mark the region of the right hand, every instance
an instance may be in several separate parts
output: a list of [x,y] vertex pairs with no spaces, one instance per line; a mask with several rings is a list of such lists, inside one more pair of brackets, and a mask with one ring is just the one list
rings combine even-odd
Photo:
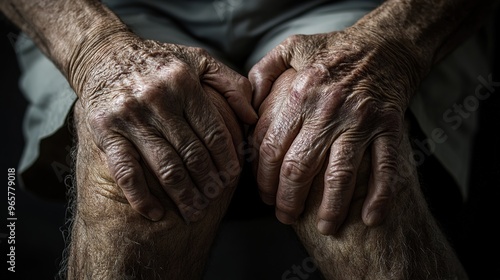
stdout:
[[[154,174],[166,193],[178,208],[181,214],[187,222],[199,220],[203,215],[207,200],[218,195],[239,176],[241,160],[235,149],[237,139],[233,134],[234,126],[226,120],[227,112],[223,112],[210,95],[215,91],[226,99],[229,105],[240,119],[247,124],[254,124],[258,118],[251,106],[251,86],[248,80],[214,59],[202,49],[171,44],[164,44],[131,36],[123,40],[116,40],[110,44],[93,49],[91,55],[84,56],[71,80],[83,106],[83,115],[97,145],[106,159],[111,177],[121,189],[132,208],[147,218],[157,222],[164,215],[164,209],[158,198],[152,194],[144,177],[144,165]],[[238,170],[221,179],[221,174],[236,163]]]
[[296,72],[283,89],[286,93],[276,98],[279,105],[268,122],[259,126],[268,128],[257,135],[259,150],[259,161],[257,171],[257,181],[263,201],[269,204],[276,204],[276,217],[285,224],[294,224],[303,212],[312,182],[325,162],[323,199],[319,208],[317,227],[322,234],[334,235],[349,213],[359,167],[366,151],[371,151],[372,170],[368,194],[363,205],[362,218],[367,226],[374,226],[382,223],[390,208],[390,204],[395,192],[394,179],[399,170],[396,150],[402,138],[404,129],[404,114],[411,98],[417,88],[422,75],[430,64],[428,60],[420,59],[412,44],[407,41],[388,38],[371,29],[354,26],[342,31],[309,35],[297,35],[289,37],[265,56],[250,70],[249,77],[254,89],[254,107],[258,108],[271,92],[275,82],[285,71],[292,69]]

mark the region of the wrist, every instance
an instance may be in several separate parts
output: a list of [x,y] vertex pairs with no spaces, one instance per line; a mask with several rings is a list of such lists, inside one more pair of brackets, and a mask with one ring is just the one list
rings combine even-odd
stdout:
[[372,72],[370,75],[371,82],[379,88],[376,90],[377,98],[384,99],[388,98],[387,93],[397,93],[398,98],[392,100],[394,104],[398,104],[401,110],[405,111],[421,82],[430,69],[431,64],[429,59],[422,59],[424,56],[423,51],[415,48],[407,41],[379,33],[367,28],[355,25],[344,30],[344,35],[348,44],[345,46],[351,49],[360,51],[364,54],[362,60],[361,64],[371,65]]
[[376,14],[367,19],[365,18],[346,30],[348,32],[355,35],[358,39],[368,43],[370,48],[380,48],[390,57],[396,58],[392,63],[404,63],[408,67],[412,69],[412,77],[416,82],[420,82],[429,72],[433,64],[433,57],[437,47],[433,44],[424,42],[419,36],[423,36],[415,30],[409,31],[399,25],[402,25],[392,18],[387,19],[384,15]]
[[424,71],[423,75],[426,75],[431,66],[439,61],[475,31],[494,8],[499,5],[497,0],[490,0],[474,1],[468,0],[387,0],[376,9],[368,14],[355,24],[360,29],[366,29],[389,41],[398,42],[414,55]]
[[81,97],[85,91],[86,85],[93,76],[97,75],[105,69],[105,63],[119,51],[129,46],[139,38],[129,31],[122,25],[99,25],[88,30],[86,35],[80,39],[80,44],[75,45],[68,57],[67,64],[63,67],[63,71],[66,75],[68,81],[79,97]]

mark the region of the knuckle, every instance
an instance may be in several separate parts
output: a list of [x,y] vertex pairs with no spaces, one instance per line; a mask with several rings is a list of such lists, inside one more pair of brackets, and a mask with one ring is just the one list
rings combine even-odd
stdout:
[[115,145],[116,137],[111,136],[114,134],[109,133],[109,126],[105,124],[108,121],[104,120],[96,120],[89,123],[90,131],[92,131],[92,138],[96,146],[102,151],[109,155],[114,152],[113,148]]
[[328,67],[322,63],[315,63],[305,70],[306,77],[310,83],[316,84],[325,82],[326,81],[331,81],[332,77],[330,71]]
[[375,167],[377,172],[383,175],[389,176],[394,175],[398,173],[398,169],[397,167],[398,165],[396,156],[392,154],[388,154],[383,156],[383,158],[379,161]]
[[378,191],[376,199],[370,206],[373,207],[383,207],[389,203],[392,199],[393,195],[393,191],[389,187],[387,188],[383,188]]
[[118,172],[127,172],[134,168],[133,161],[137,153],[133,150],[129,149],[126,145],[124,139],[118,135],[114,134],[107,134],[101,136],[98,140],[98,144],[105,153],[107,158],[108,158],[108,162],[112,162],[115,171],[115,175]]
[[133,187],[135,182],[134,173],[134,166],[128,160],[124,159],[123,159],[116,163],[113,169],[114,176],[116,183],[124,189],[124,191],[129,191],[129,189],[134,189]]
[[[160,83],[146,83],[142,85],[141,84],[140,89],[139,89],[134,92],[134,96],[137,100],[137,103],[141,102],[143,104],[161,104],[161,99],[162,99],[166,96],[165,93],[166,90],[164,86]],[[136,110],[137,108],[139,106],[136,106]]]
[[115,97],[112,111],[114,116],[124,116],[122,117],[128,116],[130,112],[136,111],[140,107],[139,103],[136,98],[131,96],[127,94],[122,94]]
[[189,151],[186,155],[184,159],[184,162],[188,169],[189,170],[196,173],[201,174],[208,174],[210,167],[210,159],[207,153],[199,149],[194,149]]
[[88,123],[89,123],[91,127],[96,128],[98,129],[107,127],[109,123],[109,119],[105,111],[101,111],[103,112],[94,112],[93,115],[92,113],[88,119]]
[[168,68],[168,84],[169,88],[173,90],[177,90],[184,87],[189,86],[191,81],[186,80],[193,80],[193,72],[190,66],[184,62],[179,61],[175,63],[172,63],[172,67]]
[[171,164],[167,164],[163,165],[162,166],[158,171],[158,178],[162,185],[167,186],[175,186],[179,184],[185,180],[187,176],[187,172],[182,164],[172,163]]
[[293,100],[300,104],[306,103],[310,100],[313,102],[317,101],[321,96],[322,92],[324,92],[324,86],[331,80],[331,76],[329,71],[325,65],[321,64],[316,64],[309,67],[300,72],[297,76],[294,83],[292,84],[291,91],[290,95]]
[[327,187],[332,189],[338,192],[339,191],[343,192],[345,188],[353,185],[355,180],[355,175],[353,171],[349,169],[337,169],[327,173],[325,177],[325,182]]
[[88,122],[93,131],[99,134],[107,135],[109,130],[118,130],[125,131],[130,124],[139,122],[143,117],[144,112],[139,108],[141,107],[137,99],[129,96],[118,96],[113,102],[111,106],[106,107],[106,109],[100,109],[93,112],[88,119]]
[[260,159],[273,166],[277,165],[280,163],[281,153],[279,149],[275,143],[276,142],[271,139],[274,137],[265,137],[262,142],[260,147],[259,154]]
[[247,92],[251,92],[252,88],[250,81],[246,78],[240,75],[237,75],[236,80],[236,82],[237,88],[243,90],[243,93]]
[[304,87],[304,86],[300,84],[301,85],[294,84],[290,93],[290,99],[292,100],[293,104],[305,104],[310,97],[311,96],[305,92],[310,90],[310,88]]
[[94,111],[88,118],[88,123],[90,127],[94,131],[100,133],[104,133],[119,122],[119,118],[117,114],[115,113],[110,113],[109,111],[103,110],[101,111]]
[[223,136],[227,134],[225,128],[221,123],[217,122],[213,122],[213,123],[205,128],[207,132],[204,138],[206,144],[210,149],[213,152],[218,153],[222,152],[226,149],[227,139]]
[[307,183],[310,179],[310,168],[304,163],[300,161],[293,159],[288,159],[283,162],[281,169],[281,175],[284,180],[289,181],[296,183]]

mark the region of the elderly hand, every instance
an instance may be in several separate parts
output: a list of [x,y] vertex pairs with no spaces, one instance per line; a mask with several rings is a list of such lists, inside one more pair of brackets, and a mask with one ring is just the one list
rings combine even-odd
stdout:
[[[372,163],[368,195],[364,203],[362,217],[366,225],[375,225],[382,222],[389,208],[393,191],[391,187],[398,175],[397,148],[402,137],[404,114],[410,99],[420,81],[423,65],[418,65],[415,57],[403,43],[389,40],[374,33],[357,30],[353,27],[343,31],[324,34],[291,36],[275,48],[250,70],[249,77],[255,91],[253,105],[257,109],[272,90],[273,83],[288,69],[296,71],[286,94],[273,98],[272,117],[261,110],[259,114],[266,114],[259,122],[253,141],[259,150],[258,155],[257,180],[262,200],[268,204],[276,204],[276,216],[282,223],[291,224],[295,222],[303,210],[311,183],[316,175],[324,176],[323,198],[318,213],[318,230],[323,234],[334,234],[347,215],[355,184],[357,171],[365,151],[371,151]],[[318,174],[326,160],[327,168],[325,174]]]
[[226,121],[227,112],[221,112],[224,106],[217,105],[214,98],[210,96],[214,91],[223,96],[237,115],[246,123],[255,123],[257,116],[251,105],[251,86],[248,80],[217,61],[201,49],[145,40],[132,36],[118,36],[112,44],[98,45],[85,56],[70,76],[83,105],[85,118],[96,144],[102,151],[107,162],[112,179],[116,182],[133,209],[151,220],[158,220],[163,216],[164,210],[158,199],[150,191],[144,177],[146,167],[152,172],[187,221],[195,221],[201,217],[208,200],[216,197],[239,176],[241,160],[235,149],[238,133],[241,138],[241,127]]

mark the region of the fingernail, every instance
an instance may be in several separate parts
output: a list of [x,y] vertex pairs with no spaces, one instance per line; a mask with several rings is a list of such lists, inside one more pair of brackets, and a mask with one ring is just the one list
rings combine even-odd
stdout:
[[158,221],[162,218],[164,213],[162,209],[157,208],[153,208],[148,214],[148,217],[153,221]]
[[295,223],[296,219],[296,218],[290,215],[289,214],[277,209],[276,212],[276,216],[280,222],[284,223],[285,224],[291,224]]
[[324,235],[330,235],[336,232],[336,225],[332,222],[321,219],[320,219],[317,224],[317,227],[319,232]]

